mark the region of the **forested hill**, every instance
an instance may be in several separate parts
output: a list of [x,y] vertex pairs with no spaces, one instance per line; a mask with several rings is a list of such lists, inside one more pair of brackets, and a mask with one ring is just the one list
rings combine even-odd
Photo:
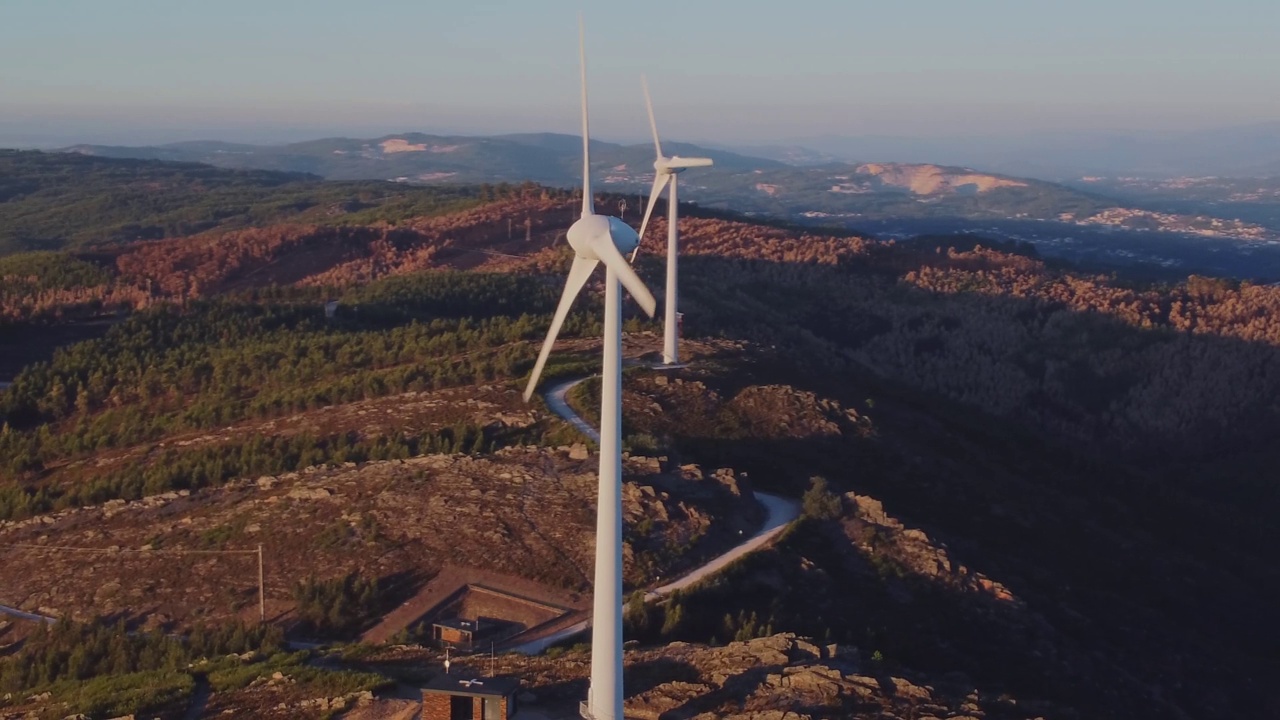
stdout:
[[305,173],[219,168],[196,163],[0,150],[0,255],[23,250],[81,249],[96,245],[190,235],[216,228],[229,229],[276,223],[318,221],[358,224],[420,216],[467,207],[479,200],[478,188],[424,188],[377,182],[335,183]]
[[[818,488],[803,517],[772,545],[664,604],[631,615],[627,638],[651,646],[676,641],[713,644],[791,631],[843,647],[854,664],[886,679],[898,674],[1016,709],[991,720],[1274,717],[1280,636],[1269,621],[1280,598],[1280,497],[1271,471],[1280,461],[1280,288],[1199,277],[1173,285],[1140,285],[1047,264],[1025,247],[996,248],[972,237],[886,243],[851,234],[766,224],[702,211],[682,218],[683,370],[656,372],[639,364],[626,375],[628,585],[639,588],[676,575],[686,557],[715,557],[738,533],[742,508],[716,498],[749,487],[796,497]],[[27,364],[0,393],[0,543],[140,550],[106,560],[15,550],[0,565],[0,603],[53,615],[144,618],[177,633],[259,612],[247,566],[145,551],[268,548],[267,616],[329,625],[334,637],[353,639],[446,565],[494,568],[526,580],[581,590],[588,582],[594,463],[569,447],[581,439],[542,406],[520,398],[572,256],[562,237],[581,209],[570,193],[530,185],[421,196],[431,210],[392,222],[354,222],[360,210],[260,227],[227,227],[88,253],[18,253],[0,260],[1,353],[25,349],[49,324],[110,312],[115,323],[95,338]],[[574,304],[547,376],[589,375],[598,369],[599,282]],[[655,293],[662,287],[665,208],[659,207],[636,268]],[[17,654],[0,674],[18,704],[49,695],[22,672],[41,659]],[[625,324],[628,356],[658,351],[660,324],[629,315]],[[654,663],[655,680],[695,687],[680,663]],[[793,691],[778,706],[811,713]],[[399,207],[391,200],[366,210],[386,217]],[[214,708],[231,693],[215,683]]]

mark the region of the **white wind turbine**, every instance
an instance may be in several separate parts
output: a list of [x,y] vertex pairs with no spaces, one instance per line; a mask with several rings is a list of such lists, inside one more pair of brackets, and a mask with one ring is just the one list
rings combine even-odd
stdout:
[[657,157],[654,163],[655,177],[639,234],[642,238],[657,199],[665,185],[669,183],[668,217],[667,271],[665,305],[663,362],[667,365],[679,364],[677,311],[678,297],[677,276],[678,224],[677,176],[687,168],[712,166],[713,160],[706,158],[683,158],[678,156],[668,157],[663,156],[646,79],[642,78],[642,84]]
[[580,60],[583,145],[583,203],[581,217],[569,228],[566,239],[576,253],[560,300],[523,396],[529,401],[571,305],[599,263],[606,265],[606,297],[603,345],[596,550],[592,629],[592,659],[590,689],[582,716],[591,720],[623,720],[621,436],[621,284],[651,317],[657,302],[623,256],[639,246],[639,234],[618,218],[594,214],[590,180],[586,71],[583,31],[580,20]]

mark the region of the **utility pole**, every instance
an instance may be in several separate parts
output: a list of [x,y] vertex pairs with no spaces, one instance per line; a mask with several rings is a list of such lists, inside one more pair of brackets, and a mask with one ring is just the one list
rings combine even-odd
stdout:
[[260,606],[260,622],[265,622],[265,597],[264,576],[263,547],[260,543],[257,547],[258,569],[259,596]]

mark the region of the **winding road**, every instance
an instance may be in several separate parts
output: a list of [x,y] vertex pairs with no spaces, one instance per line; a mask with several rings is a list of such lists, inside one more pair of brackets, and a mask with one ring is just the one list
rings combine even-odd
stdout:
[[[758,550],[781,533],[800,513],[800,503],[792,499],[756,491],[753,496],[766,510],[766,518],[762,527],[753,535],[742,543],[689,572],[678,579],[647,592],[644,597],[647,602],[654,602],[674,592],[691,586],[726,567],[736,560]],[[566,398],[568,391],[588,378],[578,378],[555,384],[545,392],[544,397],[549,408],[598,444],[599,438],[598,431],[570,408]],[[527,654],[538,654],[553,645],[581,633],[590,628],[592,622],[588,619],[544,637],[513,647],[512,651]]]
[[57,622],[56,618],[30,613],[8,606],[0,605],[0,615],[4,615],[23,620],[51,623]]
[[585,377],[560,382],[553,386],[544,393],[544,399],[551,410],[569,423],[593,441],[598,444],[600,440],[598,431],[585,420],[574,412],[567,402],[567,393],[574,387],[590,379]]

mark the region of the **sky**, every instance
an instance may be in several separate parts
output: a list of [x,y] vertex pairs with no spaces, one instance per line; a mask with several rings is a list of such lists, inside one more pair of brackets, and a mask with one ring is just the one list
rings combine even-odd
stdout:
[[409,131],[473,134],[532,131],[578,131],[577,13],[585,14],[593,137],[637,142],[648,135],[638,77],[648,75],[663,136],[701,142],[768,144],[822,136],[943,137],[1126,130],[1166,132],[1280,121],[1280,3],[1275,0],[966,0],[787,0],[656,0],[622,3],[510,0],[0,0],[0,144],[57,145],[78,142],[148,143],[203,139],[277,143],[329,135],[372,136]]

